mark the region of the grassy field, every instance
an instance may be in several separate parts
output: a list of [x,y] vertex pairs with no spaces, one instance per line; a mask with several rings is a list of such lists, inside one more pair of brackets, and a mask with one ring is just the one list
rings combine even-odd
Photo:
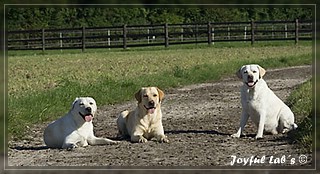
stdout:
[[297,142],[299,143],[299,145],[303,146],[304,152],[301,153],[311,153],[313,148],[312,146],[313,142],[314,132],[313,128],[315,127],[313,124],[313,120],[315,120],[314,108],[313,107],[314,96],[312,93],[312,81],[310,80],[299,86],[299,88],[292,92],[290,96],[288,97],[287,102],[290,107],[295,115],[296,119],[296,121],[298,124],[298,129],[291,134],[292,139]]
[[56,51],[49,53],[9,52],[8,65],[8,74],[9,78],[8,85],[8,124],[9,138],[22,138],[27,128],[33,124],[53,120],[62,115],[68,110],[74,98],[80,96],[91,96],[95,98],[99,106],[109,104],[121,102],[132,99],[132,95],[142,86],[156,86],[165,89],[191,84],[217,80],[225,75],[232,74],[244,63],[257,63],[262,65],[266,68],[281,67],[308,64],[312,64],[312,48],[311,43],[305,43],[297,46],[288,43],[272,45],[264,44],[251,46],[242,44],[237,46],[198,46],[172,47],[168,49],[130,49],[125,51],[117,50],[91,50],[84,53],[72,51],[68,52],[62,52]]

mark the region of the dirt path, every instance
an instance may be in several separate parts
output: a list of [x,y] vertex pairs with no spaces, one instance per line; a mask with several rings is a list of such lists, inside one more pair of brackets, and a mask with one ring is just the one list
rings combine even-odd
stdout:
[[[251,165],[256,166],[290,166],[311,165],[311,154],[306,154],[307,160],[305,164],[299,163],[300,149],[289,143],[285,135],[265,135],[263,139],[258,141],[253,139],[256,129],[250,121],[245,130],[247,136],[239,139],[231,138],[230,134],[235,133],[239,124],[241,109],[239,88],[241,83],[234,75],[213,83],[209,83],[187,86],[182,88],[166,90],[166,96],[162,106],[164,130],[171,142],[166,144],[150,141],[145,144],[133,144],[127,141],[122,141],[119,145],[96,146],[90,146],[86,148],[79,148],[73,151],[69,151],[53,149],[47,149],[44,145],[42,138],[42,133],[46,124],[40,125],[32,131],[27,139],[19,142],[9,142],[8,155],[8,166],[111,166],[118,168],[125,166],[156,166],[160,168],[164,166],[186,166],[206,168],[214,168],[218,166],[230,166],[235,156],[237,161],[241,163],[242,158],[249,158],[258,159],[264,163]],[[268,70],[265,79],[270,87],[283,101],[296,86],[311,78],[312,74],[312,66],[301,66],[282,69]],[[121,104],[104,106],[99,108],[98,114],[94,121],[96,136],[114,138],[117,133],[115,120],[119,112],[125,109],[134,109],[136,102],[131,101]],[[234,164],[240,166],[244,164]]]

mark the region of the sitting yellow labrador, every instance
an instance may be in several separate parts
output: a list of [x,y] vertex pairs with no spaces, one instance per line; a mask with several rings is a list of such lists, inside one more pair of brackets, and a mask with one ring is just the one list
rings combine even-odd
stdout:
[[294,122],[294,115],[288,106],[276,96],[266,83],[263,78],[266,72],[264,68],[256,64],[242,66],[236,73],[239,78],[242,79],[243,84],[241,88],[241,95],[242,113],[240,122],[240,126],[237,132],[231,136],[234,137],[240,137],[246,124],[249,117],[250,116],[253,121],[257,126],[258,130],[255,138],[258,139],[263,137],[263,131],[269,132],[273,134],[284,133],[297,128],[297,126]]
[[114,144],[118,142],[105,138],[99,138],[95,137],[93,130],[93,126],[92,121],[96,113],[97,109],[96,102],[93,98],[89,97],[81,97],[75,99],[70,110],[66,115],[51,123],[47,127],[44,132],[44,141],[46,145],[50,148],[61,148],[65,149],[70,150],[79,146],[84,147],[90,145]]
[[156,138],[160,142],[169,142],[168,138],[164,135],[164,131],[162,121],[161,102],[164,96],[163,91],[156,87],[142,87],[135,95],[135,97],[138,102],[138,105],[135,110],[131,111],[123,111],[120,115],[117,120],[117,126],[119,130],[119,136],[124,138],[125,137],[130,136],[131,142],[135,142],[144,143],[152,138]]

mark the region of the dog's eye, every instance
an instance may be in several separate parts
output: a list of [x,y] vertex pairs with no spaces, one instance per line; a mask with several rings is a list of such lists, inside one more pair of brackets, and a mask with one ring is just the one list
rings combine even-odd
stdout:
[[243,72],[244,74],[248,73],[247,70]]
[[143,97],[148,97],[148,95],[146,94],[144,94]]
[[157,94],[154,94],[153,97],[157,97]]
[[88,103],[91,105],[93,105],[93,102]]
[[79,103],[80,106],[84,105],[84,103]]
[[258,72],[254,70],[253,73],[254,73]]

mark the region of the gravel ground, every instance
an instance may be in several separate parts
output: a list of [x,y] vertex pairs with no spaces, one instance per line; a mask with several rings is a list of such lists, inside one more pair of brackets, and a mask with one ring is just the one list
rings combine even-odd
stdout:
[[[165,99],[162,105],[164,131],[171,143],[158,143],[154,141],[150,141],[144,144],[132,143],[125,140],[116,145],[96,146],[91,146],[70,151],[55,149],[48,149],[45,145],[42,138],[43,132],[48,123],[31,128],[30,135],[23,140],[8,142],[8,157],[6,161],[8,169],[24,169],[33,166],[37,169],[43,169],[39,171],[32,171],[32,173],[51,172],[56,171],[45,171],[44,169],[91,169],[90,174],[95,169],[145,169],[146,174],[150,169],[178,169],[174,173],[184,173],[191,169],[198,169],[195,173],[200,173],[214,169],[236,169],[243,168],[244,158],[260,160],[260,163],[254,163],[248,168],[253,169],[255,165],[259,168],[288,168],[293,169],[297,167],[312,168],[312,154],[303,154],[299,146],[291,143],[286,134],[272,135],[266,135],[260,140],[255,140],[256,127],[249,121],[245,129],[246,136],[239,139],[231,138],[231,134],[235,133],[239,125],[241,109],[239,88],[242,82],[234,75],[212,83],[208,83],[186,86],[181,88],[165,90]],[[285,101],[291,91],[299,85],[312,77],[312,66],[299,66],[289,68],[268,70],[264,78],[270,87],[279,97]],[[118,114],[124,109],[133,109],[137,103],[133,100],[120,104],[103,106],[98,108],[98,112],[94,122],[96,136],[115,139],[117,133],[116,120]],[[307,161],[300,163],[299,157],[303,160],[301,155],[305,155]],[[242,163],[232,165],[233,158]],[[114,174],[122,171],[113,170]],[[299,121],[302,116],[296,116]],[[165,170],[158,173],[169,172]],[[22,171],[28,173],[27,169]]]

